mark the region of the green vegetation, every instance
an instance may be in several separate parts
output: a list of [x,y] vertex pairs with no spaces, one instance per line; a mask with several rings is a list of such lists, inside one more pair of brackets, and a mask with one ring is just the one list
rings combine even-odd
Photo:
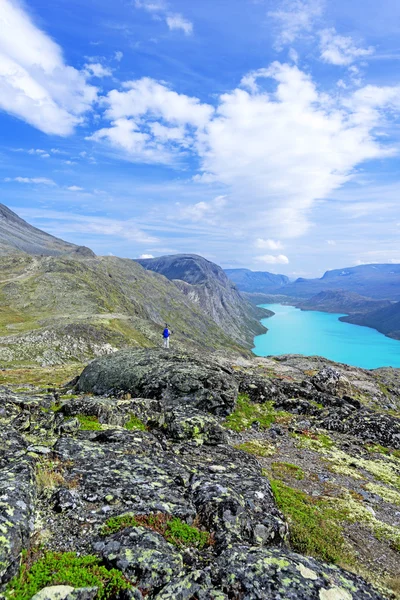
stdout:
[[370,482],[364,486],[365,488],[375,494],[379,495],[386,502],[400,506],[400,493],[388,487],[379,485]]
[[276,450],[273,446],[265,441],[251,440],[252,441],[245,442],[241,444],[234,446],[235,448],[256,456],[264,457],[271,456],[275,454]]
[[146,427],[142,421],[138,418],[135,415],[131,414],[129,420],[125,425],[126,430],[146,430]]
[[299,467],[293,464],[284,462],[273,462],[271,466],[274,477],[284,480],[290,479],[295,479],[300,480],[304,479],[305,475],[304,471]]
[[299,447],[313,450],[318,451],[328,450],[334,446],[334,443],[328,435],[324,434],[318,434],[309,431],[305,431],[300,434],[293,434],[297,441]]
[[365,447],[368,452],[373,453],[377,453],[382,454],[387,456],[391,456],[400,459],[400,450],[396,450],[384,447],[379,444],[371,445],[367,444]]
[[274,423],[278,423],[287,424],[292,420],[293,416],[285,411],[278,411],[275,409],[272,400],[263,404],[252,403],[247,394],[240,394],[238,398],[235,411],[230,414],[223,423],[225,428],[238,432],[242,431],[250,427],[253,423],[258,422],[260,427],[264,429],[268,428]]
[[129,583],[117,569],[110,570],[101,565],[98,557],[90,555],[78,557],[74,552],[59,553],[55,552],[47,552],[32,564],[27,561],[22,564],[19,574],[9,583],[6,593],[7,600],[29,600],[39,591],[46,586],[67,585],[78,588],[83,587],[98,587],[97,600],[106,600],[118,597],[119,592],[132,586]]
[[345,520],[347,516],[347,511],[339,508],[332,507],[329,501],[314,498],[301,491],[292,488],[277,480],[272,480],[271,485],[277,505],[289,522],[290,528],[290,538],[293,549],[298,552],[330,562],[342,564],[351,564],[352,560],[351,554],[345,543],[340,522]]
[[92,431],[98,430],[102,430],[102,426],[99,422],[97,417],[95,416],[91,416],[79,414],[75,416],[79,420],[80,424],[80,429],[83,430],[94,430]]
[[211,535],[207,532],[200,531],[197,527],[191,526],[185,523],[180,519],[161,513],[146,515],[136,515],[129,513],[121,516],[112,517],[106,521],[100,531],[101,535],[109,535],[127,527],[144,527],[159,533],[169,542],[179,547],[194,547],[202,550],[205,546],[212,545],[213,541]]
[[47,491],[51,491],[55,488],[65,484],[66,483],[63,474],[64,470],[60,462],[61,461],[46,459],[44,458],[36,462],[36,481],[39,492],[45,493]]
[[58,387],[80,374],[85,366],[80,363],[75,363],[60,366],[48,367],[41,367],[11,368],[0,371],[0,385],[19,385],[23,382],[29,384],[39,387]]

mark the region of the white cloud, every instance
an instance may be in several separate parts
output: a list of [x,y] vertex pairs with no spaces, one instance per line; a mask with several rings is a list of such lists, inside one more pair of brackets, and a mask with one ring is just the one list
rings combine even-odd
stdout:
[[220,216],[223,210],[227,205],[226,196],[217,196],[216,198],[209,202],[202,201],[188,206],[182,207],[180,211],[174,217],[182,220],[186,220],[194,222],[203,222],[211,224],[216,224],[217,217]]
[[[238,88],[223,94],[216,101],[216,108],[170,89],[163,83],[147,78],[127,82],[122,91],[114,90],[107,95],[105,116],[111,123],[94,134],[91,139],[108,142],[126,153],[131,160],[142,162],[161,162],[173,164],[176,155],[196,154],[200,164],[199,172],[193,178],[193,182],[216,186],[231,197],[225,212],[226,219],[235,219],[256,238],[264,239],[287,238],[304,234],[310,226],[309,214],[316,201],[323,200],[353,177],[357,166],[367,160],[391,156],[397,152],[378,132],[378,126],[387,125],[387,119],[400,113],[400,86],[365,86],[354,92],[336,90],[331,96],[320,91],[311,77],[296,66],[276,62],[266,68],[251,72],[241,80],[248,90]],[[185,218],[209,218],[210,202],[203,201],[183,209]],[[266,93],[264,79],[269,89]]]
[[336,242],[333,240],[327,240],[327,244],[331,246],[336,246]]
[[83,188],[75,185],[71,185],[73,186],[69,186],[68,185],[67,190],[74,192],[83,191]]
[[123,56],[123,52],[121,51],[117,51],[114,53],[114,57],[116,61],[120,62],[122,60]]
[[22,177],[18,176],[20,177],[10,178],[8,177],[3,180],[6,182],[12,182],[14,181],[19,183],[30,184],[40,184],[50,186],[56,186],[57,184],[52,180],[48,178],[41,177],[31,178],[26,177]]
[[194,129],[203,128],[208,122],[213,112],[213,108],[205,104],[201,104],[199,100],[170,90],[167,86],[149,78],[143,78],[139,80],[128,82],[124,84],[125,91],[112,90],[104,101],[107,106],[106,115],[111,121],[111,127],[104,128],[94,133],[90,139],[97,141],[107,140],[115,147],[124,149],[132,158],[141,157],[144,162],[172,162],[174,151],[192,146],[194,142]]
[[267,255],[257,256],[256,259],[257,261],[262,262],[268,264],[288,264],[289,260],[287,256],[281,254],[276,256],[272,255]]
[[89,63],[84,65],[84,71],[88,77],[94,77],[99,78],[112,76],[112,71],[109,67],[105,67],[100,63]]
[[278,10],[269,12],[268,16],[275,20],[279,32],[277,40],[278,47],[282,47],[283,45],[290,44],[300,36],[311,32],[315,24],[321,16],[323,12],[324,4],[324,0],[283,0],[281,6]]
[[60,47],[35,25],[27,14],[14,0],[0,0],[0,108],[27,122],[45,133],[65,136],[71,133],[78,124],[82,122],[84,113],[89,110],[97,95],[97,89],[87,84],[84,74],[65,64]]
[[193,31],[193,24],[189,21],[179,14],[172,14],[167,16],[166,21],[168,26],[170,30],[181,30],[187,35],[191,35]]
[[283,246],[281,242],[270,239],[266,239],[258,238],[255,242],[256,247],[261,249],[278,250],[283,248]]
[[365,48],[357,47],[354,41],[351,37],[338,35],[335,28],[320,30],[320,41],[321,59],[325,62],[340,66],[347,66],[349,65],[358,59],[367,57],[374,53],[374,47]]
[[135,3],[136,8],[140,8],[145,10],[152,14],[154,19],[160,20],[164,20],[170,30],[182,30],[186,36],[193,34],[193,23],[178,13],[170,13],[168,3],[163,0],[136,0]]
[[154,256],[150,254],[141,254],[139,257],[139,259],[150,259],[154,258]]

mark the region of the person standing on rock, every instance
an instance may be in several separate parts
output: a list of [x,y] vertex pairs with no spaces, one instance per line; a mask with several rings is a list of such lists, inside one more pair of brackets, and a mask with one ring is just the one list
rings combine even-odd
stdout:
[[170,349],[169,348],[169,340],[171,333],[168,327],[168,324],[165,324],[165,327],[163,332],[164,348]]

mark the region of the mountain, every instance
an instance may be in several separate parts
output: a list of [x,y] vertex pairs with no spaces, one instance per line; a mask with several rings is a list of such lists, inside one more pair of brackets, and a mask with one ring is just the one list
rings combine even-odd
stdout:
[[94,253],[89,249],[85,247],[79,246],[66,242],[40,230],[32,226],[7,207],[0,203],[0,255],[13,254],[17,252],[25,252],[32,255],[36,255],[57,256],[69,253],[77,253],[84,256],[94,256]]
[[248,269],[225,269],[225,272],[230,280],[234,282],[240,291],[252,293],[273,293],[289,283],[289,278],[284,275],[274,274],[267,272],[255,272]]
[[248,345],[249,337],[253,337],[265,331],[258,320],[267,315],[264,311],[250,304],[238,291],[236,287],[228,278],[222,268],[200,256],[189,254],[181,254],[148,259],[140,259],[136,261],[146,269],[163,275],[177,286],[181,292],[197,305],[219,325],[225,333],[242,345]]
[[304,310],[318,310],[326,312],[366,313],[383,308],[389,307],[392,303],[388,300],[375,300],[361,296],[354,292],[350,292],[343,290],[328,290],[320,293],[308,299],[296,302],[296,306]]
[[387,307],[364,314],[355,314],[340,318],[340,320],[346,322],[373,328],[383,333],[389,337],[400,340],[400,301]]
[[356,293],[366,297],[377,299],[383,299],[400,300],[400,264],[372,264],[328,271],[320,279],[308,279],[300,278],[282,288],[279,293],[290,296],[305,298],[318,294],[322,291],[333,290],[343,290]]

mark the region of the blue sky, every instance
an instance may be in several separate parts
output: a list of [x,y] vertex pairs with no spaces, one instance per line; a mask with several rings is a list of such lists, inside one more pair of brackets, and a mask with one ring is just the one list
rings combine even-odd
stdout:
[[326,269],[376,262],[400,262],[399,234],[400,230],[400,3],[396,0],[337,0],[125,0],[82,2],[77,0],[29,1],[0,0],[0,200],[34,225],[64,239],[92,247],[97,254],[136,257],[189,252],[198,253],[226,267],[245,267],[300,276],[321,275]]

